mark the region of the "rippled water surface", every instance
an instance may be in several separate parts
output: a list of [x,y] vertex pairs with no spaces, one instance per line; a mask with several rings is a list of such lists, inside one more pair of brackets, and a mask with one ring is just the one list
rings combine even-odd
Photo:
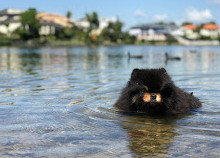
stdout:
[[[10,48],[0,48],[0,157],[145,157],[220,157],[220,47],[196,47],[174,46],[116,46],[112,47],[85,48],[81,47],[69,48],[42,48],[32,49]],[[130,76],[132,69],[137,68],[152,68],[165,67],[177,85],[189,92],[193,92],[203,103],[203,107],[192,112],[186,116],[158,118],[141,115],[128,115],[118,112],[113,105]],[[165,62],[164,52],[181,57],[181,61],[171,61]],[[128,60],[127,51],[137,55],[143,54],[143,59],[132,59]]]

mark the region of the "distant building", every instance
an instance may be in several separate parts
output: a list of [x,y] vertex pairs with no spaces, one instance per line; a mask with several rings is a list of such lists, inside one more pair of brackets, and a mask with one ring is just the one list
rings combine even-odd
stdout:
[[147,24],[145,25],[141,25],[133,27],[131,27],[128,31],[129,35],[136,36],[138,40],[153,41],[163,41],[167,40],[167,37],[170,36],[171,36],[172,32],[173,31],[177,29],[178,27],[174,25],[163,25],[151,24]]
[[197,30],[198,30],[198,26],[197,25],[187,24],[189,25],[184,25],[182,29],[183,29],[184,35],[186,38],[194,40],[199,38],[199,34]]
[[[118,19],[114,17],[109,18],[99,17],[99,28],[94,30],[93,29],[91,34],[99,35],[105,27],[107,27],[110,22],[114,23],[118,21]],[[80,18],[82,19],[76,20],[74,22],[75,26],[76,26],[84,30],[86,30],[90,27],[90,23],[89,22],[86,18],[86,17],[84,18]]]
[[98,28],[91,31],[91,35],[96,35],[96,36],[101,34],[102,30],[107,27],[108,27],[109,23],[115,23],[119,20],[118,19],[114,17],[110,18],[99,17],[99,27]]
[[219,37],[220,33],[220,27],[215,24],[204,24],[200,30],[200,35],[204,37],[207,37],[213,39],[217,39]]
[[88,20],[87,21],[86,17],[79,19],[74,21],[74,25],[78,27],[79,28],[84,29],[82,30],[87,30],[90,26],[90,24]]
[[114,17],[108,18],[100,17],[99,20],[99,29],[101,29],[101,30],[108,26],[108,25],[111,21],[111,23],[116,23],[118,20],[118,18]]
[[20,27],[21,27],[20,16],[20,14],[24,12],[23,10],[11,9],[4,9],[6,10],[1,10],[0,13],[0,34],[4,34],[9,35],[13,32]]
[[56,14],[51,14],[43,12],[36,14],[36,18],[40,21],[41,25],[41,27],[39,31],[39,34],[42,35],[54,35],[56,31],[57,31],[64,27],[71,27],[73,26],[73,22],[69,19],[66,17]]
[[184,29],[181,27],[177,27],[174,29],[170,30],[171,35],[175,37],[177,36],[178,37],[183,37],[184,35]]

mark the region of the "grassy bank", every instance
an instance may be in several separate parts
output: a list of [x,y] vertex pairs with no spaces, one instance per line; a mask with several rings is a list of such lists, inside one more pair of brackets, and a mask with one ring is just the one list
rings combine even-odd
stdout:
[[[47,40],[38,39],[28,40],[27,41],[15,39],[5,38],[0,38],[0,46],[8,46],[27,47],[31,47],[50,46],[88,46],[95,45],[93,46],[106,45],[126,45],[125,43],[121,42],[114,43],[109,41],[101,42],[88,43],[81,41],[73,39],[71,40],[57,40],[53,39]],[[177,42],[166,42],[152,41],[146,42],[148,41],[137,41],[132,45],[181,45]]]

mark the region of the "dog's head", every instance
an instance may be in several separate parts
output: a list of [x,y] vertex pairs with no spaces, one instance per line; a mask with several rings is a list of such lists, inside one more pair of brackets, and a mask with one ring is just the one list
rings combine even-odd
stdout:
[[160,68],[162,69],[134,69],[131,75],[130,82],[129,80],[128,86],[132,88],[130,89],[134,89],[134,90],[131,95],[132,103],[139,105],[137,106],[142,106],[143,109],[145,107],[143,106],[150,107],[160,105],[168,99],[169,95],[171,95],[172,91],[172,85],[172,81],[164,68]]

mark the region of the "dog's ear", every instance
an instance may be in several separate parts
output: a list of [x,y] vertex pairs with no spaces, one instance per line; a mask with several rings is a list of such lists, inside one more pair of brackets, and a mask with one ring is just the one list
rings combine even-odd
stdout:
[[163,74],[167,74],[167,72],[165,68],[160,68],[161,73]]
[[137,72],[138,74],[139,69],[135,68],[135,70],[134,68],[131,75],[131,79],[135,79],[137,76]]

